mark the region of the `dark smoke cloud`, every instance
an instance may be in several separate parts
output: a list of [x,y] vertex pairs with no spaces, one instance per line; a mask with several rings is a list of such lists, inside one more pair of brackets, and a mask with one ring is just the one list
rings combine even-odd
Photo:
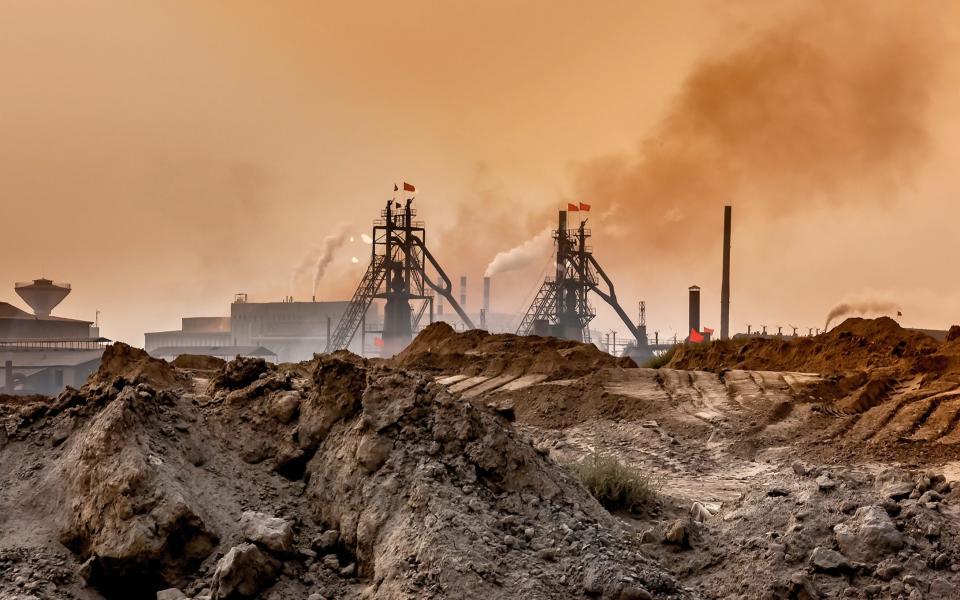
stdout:
[[600,222],[609,236],[632,236],[643,249],[676,250],[700,248],[697,239],[713,242],[720,229],[716,224],[720,204],[732,203],[774,216],[801,212],[812,204],[891,199],[905,182],[910,182],[928,154],[928,100],[937,82],[940,33],[936,23],[924,21],[905,4],[875,4],[823,3],[815,3],[816,11],[776,26],[722,57],[705,60],[692,72],[665,118],[634,154],[604,157],[582,165],[575,173],[578,197],[605,211]]
[[876,315],[886,314],[887,315],[892,315],[900,311],[899,305],[891,301],[879,300],[864,300],[840,303],[834,306],[828,313],[823,331],[829,330],[830,325],[834,320],[851,315],[856,315],[860,316],[869,314]]

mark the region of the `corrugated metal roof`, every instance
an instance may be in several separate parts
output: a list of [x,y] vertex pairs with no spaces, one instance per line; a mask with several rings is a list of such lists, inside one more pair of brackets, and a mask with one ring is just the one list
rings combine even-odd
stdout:
[[93,322],[89,321],[52,316],[38,316],[20,309],[7,302],[0,302],[0,319],[16,319],[46,321],[69,322],[92,324]]
[[52,351],[48,352],[36,351],[6,351],[0,350],[0,369],[4,361],[9,360],[13,362],[14,368],[39,368],[75,366],[93,361],[99,361],[103,352],[102,350]]

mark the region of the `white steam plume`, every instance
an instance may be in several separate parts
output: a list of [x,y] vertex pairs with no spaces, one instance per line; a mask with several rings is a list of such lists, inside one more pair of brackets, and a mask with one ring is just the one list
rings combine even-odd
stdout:
[[316,259],[313,284],[313,294],[315,298],[318,293],[319,284],[323,277],[327,268],[332,260],[336,250],[344,244],[348,236],[343,230],[334,234],[326,236],[322,243],[322,249]]
[[489,264],[486,269],[484,276],[489,277],[499,273],[511,271],[523,268],[531,264],[549,251],[551,244],[551,229],[547,227],[532,238],[515,247],[505,251],[499,252]]
[[319,255],[321,251],[320,247],[314,244],[310,248],[305,256],[295,265],[291,271],[289,281],[289,288],[288,295],[293,297],[297,281],[308,273],[316,263]]

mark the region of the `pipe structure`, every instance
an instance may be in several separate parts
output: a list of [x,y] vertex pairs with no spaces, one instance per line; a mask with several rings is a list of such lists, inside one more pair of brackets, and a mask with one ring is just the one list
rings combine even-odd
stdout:
[[729,319],[730,297],[730,266],[732,206],[728,205],[724,207],[723,257],[722,272],[721,299],[720,326],[720,337],[723,341],[729,339]]
[[700,288],[694,285],[689,288],[689,327],[690,331],[700,332]]
[[482,306],[483,310],[489,313],[490,307],[490,297],[491,277],[483,277],[483,304]]

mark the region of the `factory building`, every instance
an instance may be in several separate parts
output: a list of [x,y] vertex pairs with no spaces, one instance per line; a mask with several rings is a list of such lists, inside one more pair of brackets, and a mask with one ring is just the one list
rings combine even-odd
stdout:
[[52,316],[52,311],[71,291],[70,285],[42,279],[16,284],[15,291],[34,312],[27,312],[7,302],[0,303],[0,393],[13,394],[57,394],[67,386],[79,387],[98,366],[105,346],[109,341],[99,336],[99,329],[89,321]]
[[[145,333],[145,350],[155,357],[171,359],[182,354],[199,354],[231,359],[237,356],[261,357],[271,362],[293,362],[312,359],[313,354],[326,351],[328,336],[350,303],[345,301],[315,302],[299,302],[288,300],[277,302],[250,302],[246,294],[238,294],[232,303],[230,317],[197,317],[183,318],[181,330]],[[374,337],[358,336],[348,349],[359,354],[362,342],[373,347]],[[373,325],[377,320],[375,310],[372,306],[367,315],[367,322]]]

